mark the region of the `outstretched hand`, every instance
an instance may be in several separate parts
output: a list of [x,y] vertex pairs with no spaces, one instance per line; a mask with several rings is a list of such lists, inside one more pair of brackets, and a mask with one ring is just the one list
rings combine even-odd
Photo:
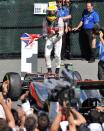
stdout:
[[12,108],[12,101],[9,97],[8,99],[7,97],[6,104],[11,111]]
[[20,100],[25,100],[29,95],[29,91],[27,91],[22,95],[20,96]]
[[99,37],[102,38],[104,34],[103,35],[102,31],[99,32]]

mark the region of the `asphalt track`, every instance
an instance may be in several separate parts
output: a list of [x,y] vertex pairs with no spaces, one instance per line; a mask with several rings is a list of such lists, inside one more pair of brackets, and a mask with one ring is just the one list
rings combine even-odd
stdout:
[[[95,63],[88,63],[87,61],[77,60],[65,60],[61,62],[64,63],[72,63],[73,65],[73,69],[79,71],[81,75],[83,80],[86,79],[98,80],[97,79],[97,73],[98,61],[97,59]],[[21,71],[21,60],[19,59],[5,59],[3,60],[4,59],[0,60],[0,80],[1,82],[3,78],[5,74],[5,73],[10,72],[18,72],[20,75]],[[47,71],[46,68],[45,61],[42,57],[42,59],[38,59],[38,72],[43,72],[43,73]],[[52,63],[53,65],[53,72],[55,67],[54,65],[55,61],[54,63],[54,59]],[[63,68],[62,66],[61,68]]]

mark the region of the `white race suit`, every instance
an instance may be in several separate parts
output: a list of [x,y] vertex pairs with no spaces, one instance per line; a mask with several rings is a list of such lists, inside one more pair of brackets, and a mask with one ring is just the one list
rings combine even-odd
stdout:
[[47,35],[45,47],[45,56],[46,64],[47,68],[52,68],[51,59],[51,53],[54,46],[55,61],[55,66],[56,68],[60,68],[61,60],[61,55],[62,41],[62,37],[64,30],[64,23],[62,18],[58,18],[57,23],[56,21],[56,25],[53,21],[52,24],[50,21],[50,24],[47,22],[46,30],[48,30],[48,27],[52,28],[56,28],[57,27],[59,29],[57,34],[51,35],[53,34],[48,34],[47,32]]

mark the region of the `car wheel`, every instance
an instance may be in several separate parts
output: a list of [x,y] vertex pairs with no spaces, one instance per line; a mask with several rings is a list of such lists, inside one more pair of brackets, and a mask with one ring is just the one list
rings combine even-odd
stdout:
[[13,101],[17,101],[21,94],[21,78],[19,74],[14,72],[10,72],[6,73],[3,79],[3,82],[7,80],[9,80],[9,83],[8,87],[9,85],[8,90],[8,94],[7,94],[9,98],[11,98]]

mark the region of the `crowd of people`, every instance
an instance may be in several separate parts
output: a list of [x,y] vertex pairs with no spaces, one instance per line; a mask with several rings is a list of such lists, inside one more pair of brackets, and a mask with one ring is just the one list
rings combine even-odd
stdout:
[[[48,107],[49,109],[47,111],[42,109],[36,109],[36,106],[31,105],[31,98],[29,90],[24,93],[18,98],[19,100],[15,106],[14,106],[13,102],[14,103],[8,96],[8,91],[10,87],[9,86],[8,81],[5,80],[0,88],[2,88],[1,92],[0,93],[0,131],[103,131],[104,129],[104,109],[103,105],[97,106],[89,110],[90,113],[89,114],[86,110],[85,114],[81,113],[81,112],[78,107],[77,109],[75,106],[71,106],[69,98],[69,95],[67,95],[72,92],[69,92],[68,94],[63,91],[63,92],[60,98],[56,101],[50,101],[50,103],[48,103]],[[89,105],[91,106],[89,101],[87,106],[87,102],[86,104],[86,108]],[[88,108],[84,109],[85,110]]]

